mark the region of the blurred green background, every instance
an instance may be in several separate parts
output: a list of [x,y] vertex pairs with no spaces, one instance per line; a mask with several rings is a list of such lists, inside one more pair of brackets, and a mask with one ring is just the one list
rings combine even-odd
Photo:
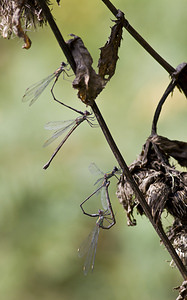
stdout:
[[[58,144],[58,141],[45,148],[41,147],[51,133],[44,130],[44,124],[49,121],[72,119],[76,117],[74,113],[52,102],[49,87],[33,106],[29,108],[28,103],[22,103],[21,99],[27,87],[53,72],[65,58],[49,28],[45,27],[28,33],[32,41],[32,48],[27,51],[21,49],[23,42],[17,38],[9,40],[0,39],[1,54],[0,63],[1,67],[0,80],[1,99],[0,118],[0,159],[1,163],[0,182],[0,293],[2,300],[35,299],[56,300],[93,299],[97,298],[108,299],[152,300],[161,299],[168,300],[175,299],[177,294],[172,288],[180,284],[182,279],[178,271],[169,267],[169,256],[145,217],[137,216],[138,226],[131,228],[127,227],[125,214],[115,195],[115,179],[110,187],[110,194],[117,221],[116,225],[109,231],[101,231],[98,244],[94,272],[85,277],[82,270],[84,260],[77,257],[77,249],[92,229],[96,221],[82,215],[79,205],[93,190],[94,177],[89,173],[88,166],[93,161],[104,171],[111,171],[116,162],[99,128],[94,130],[84,123],[71,137],[46,172],[41,168],[47,161]],[[119,54],[119,59],[115,75],[98,98],[97,102],[110,129],[128,165],[136,158],[150,132],[152,117],[158,101],[169,82],[168,75],[138,44],[124,29],[123,39]],[[187,39],[186,30],[186,18],[187,4],[186,0],[173,1],[165,0],[152,1],[116,0],[113,4],[125,12],[126,17],[145,39],[174,67],[186,60]],[[54,2],[53,13],[65,39],[69,39],[68,34],[72,33],[81,36],[93,57],[96,68],[99,55],[99,48],[104,45],[110,34],[110,27],[114,18],[101,1],[71,0],[62,0],[60,8]],[[173,139],[186,140],[186,115],[187,109],[185,97],[176,90],[164,107],[159,124],[158,133]],[[71,87],[71,82],[60,79],[55,90],[57,98],[81,110],[86,109],[76,96],[76,92]]]

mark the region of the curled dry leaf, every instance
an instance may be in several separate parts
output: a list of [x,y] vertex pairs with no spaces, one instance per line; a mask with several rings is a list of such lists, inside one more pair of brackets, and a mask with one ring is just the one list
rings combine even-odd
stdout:
[[159,148],[163,151],[168,155],[171,156],[178,161],[179,164],[183,167],[187,167],[187,143],[185,142],[174,140],[170,140],[167,138],[162,136],[156,135],[155,134],[152,138],[153,143],[154,143],[159,146]]
[[21,16],[21,12],[22,8],[21,6],[17,6],[15,9],[12,19],[13,28],[14,32],[19,38],[23,38],[23,39],[25,43],[22,47],[22,48],[27,49],[29,49],[31,45],[31,41],[27,35],[24,31],[21,25],[21,21],[20,20]]
[[95,70],[92,67],[93,60],[91,56],[80,37],[73,35],[73,39],[70,39],[67,43],[69,46],[74,59],[76,64],[76,77],[73,82],[73,87],[78,90],[78,96],[84,103],[88,105],[92,105],[93,102],[104,87],[105,85],[104,81],[102,80],[100,76],[96,74]]
[[109,81],[112,76],[114,75],[118,58],[118,49],[119,49],[122,38],[123,27],[124,23],[124,15],[119,9],[117,17],[117,20],[114,20],[115,24],[111,29],[111,34],[108,41],[106,43],[100,50],[101,50],[100,57],[98,65],[99,69],[99,74],[101,78],[107,81]]

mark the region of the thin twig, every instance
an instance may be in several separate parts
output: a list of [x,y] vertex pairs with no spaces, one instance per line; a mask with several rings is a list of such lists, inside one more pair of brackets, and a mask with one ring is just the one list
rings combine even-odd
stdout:
[[[187,279],[187,271],[179,257],[173,247],[171,243],[168,239],[162,227],[161,223],[157,225],[155,224],[149,207],[143,195],[139,189],[130,172],[127,165],[122,156],[108,128],[105,121],[102,116],[95,102],[93,101],[92,109],[96,117],[106,139],[111,149],[126,177],[133,190],[145,213],[148,218],[171,256],[182,275],[185,280]],[[47,19],[52,30],[60,46],[67,58],[67,59],[72,67],[74,60],[71,60],[72,55],[69,55],[70,50],[64,40],[51,14],[51,13],[44,0],[40,0],[39,2]],[[110,3],[110,9],[115,8],[109,1],[102,1]],[[72,68],[75,73],[76,68],[75,66]]]
[[167,88],[159,102],[156,109],[153,120],[152,125],[152,129],[151,134],[153,135],[157,133],[157,126],[158,118],[159,118],[162,107],[169,94],[172,92],[175,87],[177,83],[176,81],[172,80],[169,84]]
[[[174,68],[165,60],[147,43],[142,37],[129,23],[127,19],[125,19],[124,23],[124,27],[136,40],[156,61],[171,75],[175,70],[175,68]],[[114,5],[108,0],[102,0],[104,4],[105,4],[115,17],[117,17],[118,11]]]

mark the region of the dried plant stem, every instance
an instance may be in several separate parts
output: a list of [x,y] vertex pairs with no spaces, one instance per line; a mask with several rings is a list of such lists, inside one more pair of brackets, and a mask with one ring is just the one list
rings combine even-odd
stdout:
[[[161,223],[157,224],[154,223],[152,215],[149,207],[143,195],[139,189],[130,172],[127,165],[118,148],[107,126],[105,121],[102,116],[95,102],[93,102],[92,109],[96,117],[106,139],[115,157],[123,171],[123,172],[132,188],[146,215],[150,221],[166,248],[170,254],[175,263],[184,279],[187,279],[187,271],[184,266],[182,262],[167,237],[162,227]],[[49,9],[44,0],[40,0],[39,2],[51,28],[59,44],[72,68],[75,73],[76,70],[76,66],[75,68],[74,60],[69,49],[62,36],[53,18]],[[114,7],[110,4],[110,8]],[[106,2],[110,3],[111,2],[102,0]]]
[[152,126],[152,130],[151,134],[153,135],[157,133],[157,124],[161,111],[163,105],[168,96],[173,90],[175,87],[177,83],[177,82],[172,80],[169,84],[167,88],[159,102],[154,115]]
[[[127,20],[125,18],[124,27],[136,40],[156,61],[170,74],[171,74],[176,70],[166,61],[150,46],[135,29],[131,26]],[[118,12],[118,11],[114,5],[108,0],[102,0],[104,4],[105,4],[115,17],[117,16]]]

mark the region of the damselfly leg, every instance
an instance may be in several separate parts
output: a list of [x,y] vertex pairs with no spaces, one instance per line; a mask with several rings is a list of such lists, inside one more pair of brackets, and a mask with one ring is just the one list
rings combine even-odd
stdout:
[[118,181],[119,179],[116,174],[120,174],[121,173],[120,169],[119,169],[115,166],[112,171],[108,172],[105,173],[98,168],[95,163],[91,163],[89,167],[89,169],[92,174],[96,174],[98,177],[98,175],[103,176],[96,180],[97,181],[93,184],[97,187],[96,191],[92,194],[96,194],[96,195],[100,194],[102,206],[105,211],[108,207],[108,203],[106,200],[106,190],[105,186],[106,184],[113,176],[117,178]]
[[[54,100],[55,101],[60,104],[76,112],[81,114],[82,112],[81,111],[74,108],[62,102],[55,97],[54,90],[53,92],[56,83],[58,79],[59,78],[56,78],[52,86],[51,91],[52,96]],[[68,73],[66,72],[65,72],[66,74]]]
[[[89,196],[80,204],[80,207],[83,213],[84,214],[91,217],[98,217],[98,214],[86,212],[84,208],[83,207],[84,204],[101,189],[106,193],[103,193],[103,194],[105,198],[105,201],[102,201],[102,203],[104,210],[103,212],[105,213],[105,219],[108,223],[108,225],[105,225],[103,221],[101,228],[102,227],[104,229],[108,229],[112,227],[116,222],[113,210],[110,199],[109,194],[108,188],[109,188],[110,183],[111,182],[106,179],[100,187],[96,190]],[[104,206],[103,204],[104,202]]]
[[[112,172],[110,172],[108,176],[103,176],[103,181],[100,187],[99,187],[89,196],[80,204],[81,209],[84,214],[91,217],[96,217],[97,219],[96,224],[93,230],[89,235],[87,239],[86,239],[78,250],[79,257],[83,257],[86,253],[86,257],[83,269],[84,270],[84,274],[86,275],[90,269],[93,271],[95,261],[96,251],[98,239],[100,228],[105,229],[110,229],[116,222],[113,210],[110,199],[109,194],[108,187],[109,189],[110,182],[108,179],[112,177]],[[86,212],[83,206],[89,199],[100,191],[100,190],[104,190],[103,195],[105,197],[105,201],[102,201],[102,203],[104,210],[99,209],[98,213],[90,213]]]

